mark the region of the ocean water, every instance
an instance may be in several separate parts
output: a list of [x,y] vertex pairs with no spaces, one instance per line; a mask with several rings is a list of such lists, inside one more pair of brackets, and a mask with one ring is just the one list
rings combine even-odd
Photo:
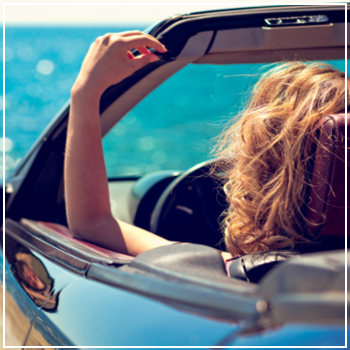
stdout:
[[96,37],[108,32],[118,32],[133,29],[144,29],[136,24],[131,27],[80,28],[46,27],[42,28],[28,27],[15,27],[7,26],[5,32],[5,124],[6,178],[12,173],[19,161],[23,158],[34,142],[70,96],[70,90],[78,74],[83,59],[90,45]]
[[[136,175],[164,169],[185,170],[197,163],[212,157],[211,150],[216,138],[221,132],[225,124],[233,118],[242,107],[249,96],[249,92],[261,74],[269,66],[252,64],[218,66],[210,65],[189,65],[169,79],[126,115],[124,119],[105,137],[103,142],[108,176],[113,177]],[[5,135],[5,169],[7,177],[13,172],[16,166],[55,115],[69,98],[71,88],[77,76],[83,59],[91,43],[96,37],[105,33],[144,28],[136,24],[131,27],[97,28],[60,28],[6,27],[5,50]],[[340,60],[331,62],[344,71],[346,62]]]

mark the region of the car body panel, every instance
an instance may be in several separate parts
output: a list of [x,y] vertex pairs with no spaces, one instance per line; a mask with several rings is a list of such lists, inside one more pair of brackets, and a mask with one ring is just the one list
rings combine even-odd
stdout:
[[[157,346],[172,345],[177,346],[214,344],[231,332],[236,326],[226,323],[207,319],[179,311],[158,301],[151,300],[142,296],[86,279],[80,279],[65,288],[60,294],[60,305],[57,313],[46,314],[43,322],[40,317],[35,321],[34,328],[41,329],[40,324],[54,324],[75,344],[83,346],[112,346],[116,344],[123,346]],[[174,329],[174,325],[183,325]],[[87,329],[94,330],[87,333]]]
[[[44,258],[40,256],[40,260],[54,281],[56,294],[59,294],[59,307],[53,314],[38,307],[33,311],[32,301],[24,291],[20,289],[13,291],[16,284],[10,281],[13,276],[7,278],[6,285],[12,297],[20,308],[23,316],[27,318],[27,327],[31,322],[30,333],[23,340],[27,346],[68,346],[72,345],[87,346],[112,346],[116,344],[124,346],[205,346],[209,344],[221,346],[244,346],[265,345],[276,346],[285,344],[287,339],[289,345],[298,346],[316,345],[323,346],[341,345],[344,340],[344,326],[337,325],[329,326],[310,324],[281,324],[271,329],[258,328],[254,322],[248,321],[236,323],[220,321],[206,317],[202,317],[195,313],[183,311],[183,307],[169,306],[168,302],[164,302],[125,290],[96,282],[74,274]],[[7,321],[14,308],[10,307],[5,314]],[[17,322],[9,322],[5,325],[11,329]],[[21,345],[18,343],[11,343],[7,345]]]
[[33,322],[35,315],[36,309],[29,297],[22,288],[19,287],[17,282],[7,267],[5,267],[6,288],[4,291],[1,285],[1,292],[5,293],[5,305],[2,304],[2,309],[5,314],[5,323],[4,332],[5,344],[11,346],[22,346],[29,332],[31,323]]
[[311,324],[289,324],[282,327],[271,330],[264,330],[260,333],[254,334],[250,334],[238,336],[231,340],[227,339],[218,345],[235,346],[239,347],[240,346],[244,347],[249,346],[256,347],[265,346],[269,347],[276,346],[284,346],[287,344],[290,346],[325,346],[329,347],[334,346],[338,347],[345,346],[345,337],[346,331],[345,327],[338,326],[330,326],[324,327]]
[[[30,335],[24,334],[17,344],[9,343],[8,345],[20,345],[37,346],[42,345],[69,346],[73,345],[90,346],[111,346],[116,344],[128,346],[155,345],[203,345],[216,343],[238,326],[227,322],[213,320],[179,310],[156,300],[90,280],[72,273],[41,256],[40,261],[53,281],[54,287],[54,292],[50,299],[60,304],[55,312],[48,312],[36,305],[24,290],[20,288],[13,275],[9,271],[6,280],[7,290],[17,304],[23,315],[17,318],[25,317],[28,331],[30,326]],[[7,308],[5,304],[5,318],[9,320],[14,307]],[[175,324],[186,325],[178,328],[169,334],[168,330]],[[7,332],[17,323],[8,321]],[[86,331],[93,328],[94,332]],[[17,245],[19,251],[23,248]]]

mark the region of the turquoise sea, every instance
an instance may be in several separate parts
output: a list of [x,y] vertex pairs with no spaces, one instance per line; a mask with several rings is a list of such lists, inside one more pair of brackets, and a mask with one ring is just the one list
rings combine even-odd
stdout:
[[[238,112],[249,95],[249,91],[261,73],[267,68],[263,65],[242,64],[227,66],[197,65],[187,66],[152,93],[129,113],[107,136],[104,141],[105,156],[108,174],[112,177],[138,175],[151,171],[166,169],[184,170],[197,163],[211,157],[210,150],[216,136],[220,134],[224,124]],[[5,124],[6,178],[12,173],[19,162],[52,119],[69,98],[70,90],[79,71],[83,59],[91,43],[98,36],[108,32],[116,32],[133,29],[145,29],[136,24],[129,27],[83,28],[41,27],[6,27],[5,46]],[[344,71],[344,60],[331,62]]]
[[[130,28],[80,28],[70,27],[66,28],[60,27],[16,27],[6,26],[5,33],[5,124],[6,178],[12,173],[16,165],[24,156],[31,146],[48,124],[70,97],[70,89],[73,84],[78,73],[83,59],[90,45],[96,37],[107,32],[116,31],[123,31]],[[143,29],[143,27],[139,28],[135,25],[131,28]]]

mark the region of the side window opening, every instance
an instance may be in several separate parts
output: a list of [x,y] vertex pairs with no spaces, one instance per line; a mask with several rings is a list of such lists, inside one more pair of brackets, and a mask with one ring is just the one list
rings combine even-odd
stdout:
[[[188,65],[161,85],[143,100],[118,123],[112,128],[103,141],[108,178],[119,178],[131,176],[139,176],[153,171],[164,170],[186,170],[198,163],[213,158],[211,151],[215,142],[215,138],[219,136],[224,126],[242,109],[250,94],[251,89],[263,73],[270,68],[272,64],[252,64],[214,65],[205,64],[201,65]],[[345,70],[345,60],[328,61],[342,70]]]
[[259,74],[258,70],[265,65],[246,64],[240,65],[220,66],[216,65],[190,65],[186,67],[165,82],[142,101],[121,120],[107,135],[103,141],[108,177],[139,176],[149,172],[161,170],[185,170],[200,162],[207,160],[213,157],[210,152],[215,137],[219,135],[223,127],[242,107],[242,101],[249,96],[249,89],[257,81]]

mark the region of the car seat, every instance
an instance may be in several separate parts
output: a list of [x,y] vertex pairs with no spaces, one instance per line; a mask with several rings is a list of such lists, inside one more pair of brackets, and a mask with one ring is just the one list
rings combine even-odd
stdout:
[[334,114],[323,118],[318,124],[315,131],[318,137],[318,142],[313,142],[311,155],[314,159],[311,171],[313,172],[310,178],[311,182],[306,195],[304,210],[306,219],[306,227],[307,231],[313,240],[319,242],[321,246],[316,249],[323,250],[345,248],[345,212],[349,215],[349,206],[345,204],[345,168],[346,162],[348,169],[347,176],[349,180],[349,164],[345,160],[345,127],[349,135],[348,114]]

